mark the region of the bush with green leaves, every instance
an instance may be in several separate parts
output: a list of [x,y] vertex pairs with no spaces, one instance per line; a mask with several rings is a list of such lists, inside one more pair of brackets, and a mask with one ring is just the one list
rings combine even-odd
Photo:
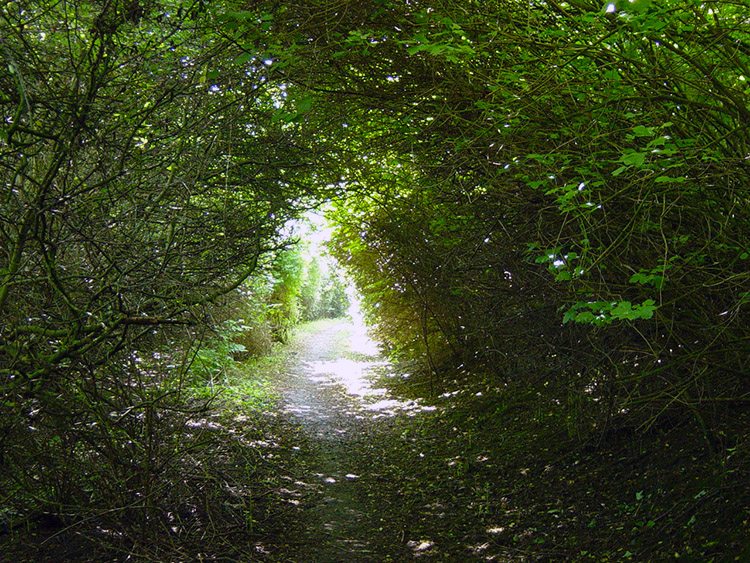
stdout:
[[659,1],[603,4],[586,1],[524,4],[505,2],[467,8],[462,2],[365,2],[330,19],[314,0],[303,0],[281,7],[268,6],[269,30],[284,49],[270,49],[284,69],[294,99],[306,99],[305,118],[338,139],[342,176],[350,196],[340,204],[339,258],[348,263],[387,336],[401,349],[432,356],[449,367],[471,362],[494,367],[499,378],[525,378],[531,384],[545,372],[546,392],[561,399],[568,393],[583,394],[600,406],[594,421],[600,433],[622,414],[643,428],[693,419],[713,449],[720,429],[746,404],[748,212],[747,173],[750,54],[745,3]]
[[319,161],[311,172],[315,154],[325,150],[322,140],[309,147],[301,126],[276,120],[278,90],[270,86],[268,67],[217,31],[232,3],[91,1],[75,2],[6,2],[0,9],[0,93],[0,449],[2,456],[0,512],[12,516],[11,526],[46,516],[69,524],[105,522],[101,528],[116,529],[115,520],[150,531],[155,512],[177,499],[167,485],[196,470],[183,465],[200,442],[186,426],[201,408],[185,403],[190,362],[210,379],[220,372],[223,356],[237,351],[239,345],[221,338],[190,360],[201,334],[210,333],[222,301],[258,271],[260,262],[284,248],[280,228],[305,208],[319,181],[333,182]]

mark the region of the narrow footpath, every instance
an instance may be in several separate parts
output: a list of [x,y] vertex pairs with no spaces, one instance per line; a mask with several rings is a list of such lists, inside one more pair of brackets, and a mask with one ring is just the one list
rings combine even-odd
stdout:
[[294,343],[287,372],[278,382],[285,417],[297,425],[306,439],[305,474],[281,490],[299,509],[293,537],[287,537],[283,556],[276,560],[313,563],[410,561],[417,557],[426,557],[441,561],[468,560],[472,558],[451,559],[439,551],[437,539],[411,535],[414,522],[423,517],[447,518],[446,510],[440,502],[425,502],[431,478],[425,464],[429,439],[417,436],[414,429],[431,416],[435,409],[412,401],[399,401],[389,396],[385,389],[377,387],[377,381],[384,377],[400,377],[367,338],[362,328],[347,321],[325,323],[320,331],[302,334]]
[[263,560],[273,563],[374,563],[428,561],[450,562],[499,561],[506,563],[537,561],[524,552],[498,543],[499,537],[511,532],[490,512],[490,504],[501,489],[495,484],[499,476],[497,463],[489,457],[488,444],[476,444],[445,411],[417,400],[408,400],[391,395],[384,384],[411,377],[386,360],[367,337],[362,324],[339,320],[319,322],[302,329],[286,352],[287,360],[274,384],[282,402],[275,416],[292,431],[278,451],[280,465],[289,468],[278,491],[286,510],[271,523],[279,536],[265,546]]
[[[274,379],[281,402],[272,415],[284,430],[271,462],[283,470],[274,483],[273,509],[263,524],[262,561],[269,563],[497,562],[502,563],[664,561],[678,557],[687,561],[739,561],[748,550],[746,536],[737,536],[730,550],[715,541],[710,522],[724,518],[725,500],[708,506],[709,491],[741,490],[743,473],[737,470],[734,484],[708,482],[700,465],[692,475],[679,445],[680,433],[671,433],[663,448],[648,452],[657,441],[631,440],[602,444],[599,451],[582,447],[572,450],[563,429],[546,427],[523,411],[498,410],[499,398],[476,388],[444,393],[430,399],[437,407],[392,396],[383,387],[405,389],[392,384],[411,377],[386,361],[355,324],[336,320],[305,326],[287,352],[281,375]],[[708,524],[697,532],[694,526],[705,520]],[[551,442],[556,435],[562,445]]]
[[371,449],[382,440],[372,434],[387,433],[393,429],[392,418],[415,406],[385,399],[384,390],[371,387],[374,380],[392,367],[379,356],[376,346],[350,322],[341,321],[327,324],[322,331],[302,335],[295,343],[288,371],[278,384],[286,415],[299,426],[307,441],[306,478],[298,480],[282,492],[288,495],[290,502],[299,503],[303,529],[292,545],[298,554],[289,553],[287,561],[333,562],[356,561],[399,561],[410,557],[401,530],[393,529],[387,514],[390,508],[377,506],[377,489],[381,477],[377,453]]

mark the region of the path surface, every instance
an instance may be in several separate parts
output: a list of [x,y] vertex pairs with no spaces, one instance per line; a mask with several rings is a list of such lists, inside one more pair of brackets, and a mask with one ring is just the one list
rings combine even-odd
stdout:
[[404,506],[382,506],[388,496],[382,493],[394,489],[392,466],[383,448],[398,438],[398,421],[431,410],[413,402],[397,401],[387,396],[386,391],[375,386],[376,378],[390,373],[393,367],[379,355],[377,349],[360,328],[348,321],[326,323],[321,331],[301,335],[295,344],[287,374],[279,382],[279,391],[282,397],[286,416],[298,424],[307,440],[306,474],[282,491],[292,503],[300,505],[300,517],[303,522],[301,536],[292,540],[300,554],[287,554],[287,561],[334,562],[404,561],[413,559],[415,552],[430,549],[425,542],[407,536],[407,527],[403,521]]

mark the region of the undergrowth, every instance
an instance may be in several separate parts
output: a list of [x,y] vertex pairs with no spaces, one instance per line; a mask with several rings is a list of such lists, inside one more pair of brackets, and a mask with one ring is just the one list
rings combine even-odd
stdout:
[[[270,382],[282,367],[279,349],[270,355],[241,362],[233,359],[226,339],[219,339],[208,348],[198,350],[189,370],[178,380],[155,376],[144,405],[126,406],[119,411],[105,404],[107,426],[90,436],[68,433],[69,441],[45,456],[62,467],[68,477],[85,483],[81,488],[90,491],[89,496],[52,504],[28,497],[31,487],[8,474],[0,476],[0,547],[5,555],[20,563],[47,561],[113,562],[118,561],[251,561],[263,550],[260,539],[269,520],[275,522],[284,509],[272,494],[286,470],[287,457],[278,455],[289,445],[284,441],[296,432],[275,415],[278,399]],[[46,470],[41,452],[34,458],[40,472]],[[123,395],[123,399],[136,400],[132,395]]]
[[[600,432],[581,422],[579,406],[546,402],[535,391],[455,375],[455,381],[441,387],[434,385],[430,401],[436,411],[369,422],[366,439],[352,441],[350,456],[361,464],[361,494],[371,520],[380,523],[374,533],[396,538],[378,557],[395,561],[391,549],[411,550],[411,556],[437,561],[573,561],[590,562],[683,561],[718,563],[750,560],[750,496],[746,484],[750,475],[750,438],[747,417],[738,416],[726,434],[740,437],[712,453],[690,428],[690,417],[647,428],[612,427]],[[44,561],[304,561],[299,540],[305,536],[302,508],[316,499],[303,497],[301,507],[286,501],[280,491],[305,478],[307,462],[316,447],[295,423],[282,414],[278,382],[304,351],[297,342],[276,348],[268,357],[246,361],[227,360],[209,383],[195,381],[181,407],[161,412],[153,426],[160,440],[158,464],[134,474],[150,477],[150,483],[113,484],[124,494],[117,505],[93,505],[69,519],[67,507],[47,518],[13,519],[0,538],[4,555],[20,563]],[[425,381],[395,368],[382,381],[401,396],[428,395]],[[302,327],[300,337],[307,338],[328,326],[326,321]],[[340,334],[333,348],[346,344]]]
[[[746,486],[750,472],[750,437],[747,417],[738,416],[731,434],[742,438],[713,453],[689,426],[695,422],[688,418],[652,428],[617,428],[604,433],[589,432],[584,436],[564,406],[557,408],[541,401],[540,394],[507,386],[498,387],[475,380],[473,384],[437,389],[431,402],[439,408],[436,415],[405,431],[414,449],[429,453],[432,463],[426,480],[402,466],[393,479],[417,479],[409,495],[421,509],[412,512],[423,516],[405,520],[410,528],[430,539],[443,535],[457,540],[434,554],[435,559],[450,561],[667,561],[724,562],[750,560],[750,495]],[[448,516],[438,525],[428,505],[441,505]],[[388,378],[402,392],[410,391],[409,378]],[[423,380],[410,389],[425,389]]]

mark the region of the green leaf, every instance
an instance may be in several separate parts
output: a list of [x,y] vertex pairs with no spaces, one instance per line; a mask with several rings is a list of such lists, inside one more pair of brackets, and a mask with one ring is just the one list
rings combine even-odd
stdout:
[[656,183],[672,183],[676,181],[676,178],[674,178],[667,176],[661,175],[663,176],[659,176],[653,181]]
[[624,155],[621,159],[622,162],[627,165],[639,167],[645,163],[646,153],[638,152],[632,152]]
[[590,311],[585,311],[574,316],[574,320],[577,322],[586,323],[591,323],[596,321],[596,316]]
[[432,44],[425,47],[425,50],[429,53],[433,55],[439,55],[445,53],[448,49],[447,45],[439,44]]
[[629,314],[627,318],[631,320],[638,319],[648,319],[652,318],[657,307],[653,299],[648,299],[641,304],[634,307]]
[[239,64],[243,64],[252,61],[255,57],[249,53],[242,53],[236,57],[235,62]]
[[308,112],[312,108],[313,102],[313,98],[309,96],[300,100],[298,104],[298,111],[301,113]]
[[665,146],[668,140],[669,140],[666,136],[661,136],[655,139],[654,139],[648,143],[647,148],[652,148],[661,146]]
[[610,313],[612,317],[617,318],[629,318],[632,313],[632,306],[631,302],[627,301],[622,301],[613,308]]
[[634,135],[638,137],[646,137],[655,135],[655,127],[647,127],[640,125],[635,127],[634,126],[633,131]]
[[655,269],[650,272],[642,269],[640,272],[633,274],[629,280],[629,283],[633,283],[641,285],[651,285],[658,289],[662,289],[665,282],[665,276],[659,273],[652,273],[658,271]]
[[614,176],[618,176],[628,168],[625,166],[621,166],[612,172],[613,177]]

